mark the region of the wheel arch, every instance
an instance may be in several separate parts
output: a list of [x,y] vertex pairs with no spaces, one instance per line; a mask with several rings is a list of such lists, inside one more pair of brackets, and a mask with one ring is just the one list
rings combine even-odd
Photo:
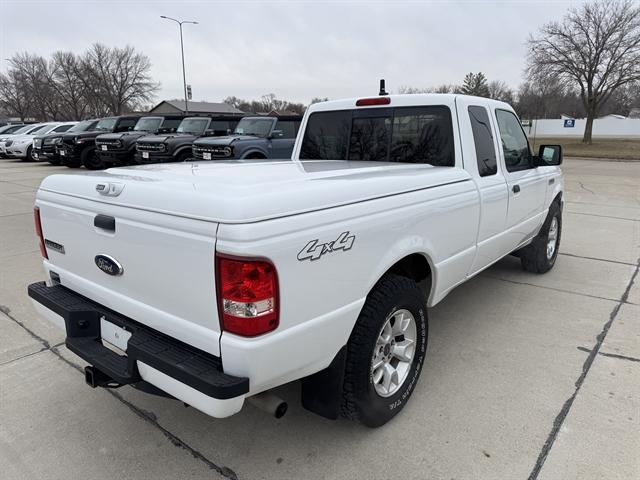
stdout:
[[263,158],[268,158],[268,156],[266,152],[258,148],[251,148],[243,153],[243,155],[239,158],[244,159],[246,159],[254,155],[259,155]]

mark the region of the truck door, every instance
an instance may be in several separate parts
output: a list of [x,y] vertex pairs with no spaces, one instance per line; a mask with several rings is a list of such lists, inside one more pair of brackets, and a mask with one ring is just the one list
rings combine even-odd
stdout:
[[511,250],[515,249],[535,234],[544,218],[544,209],[547,185],[547,180],[543,173],[533,165],[529,143],[519,120],[513,112],[501,109],[495,109],[495,117],[500,137],[501,147],[500,151],[507,181],[509,200],[506,228]]
[[272,133],[270,155],[271,158],[286,159],[291,158],[296,136],[300,125],[300,120],[278,120],[275,125],[274,129]]
[[505,177],[503,168],[499,161],[498,153],[499,147],[498,138],[490,118],[491,112],[481,100],[458,97],[456,104],[461,132],[464,155],[464,167],[474,178],[479,190],[480,198],[480,214],[478,230],[476,258],[468,274],[473,275],[503,256],[508,249],[507,240],[504,234],[507,216],[508,202],[507,182]]

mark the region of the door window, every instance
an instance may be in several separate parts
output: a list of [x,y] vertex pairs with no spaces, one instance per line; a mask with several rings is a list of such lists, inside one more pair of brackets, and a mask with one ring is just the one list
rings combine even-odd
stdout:
[[496,110],[496,116],[500,133],[502,147],[507,171],[511,172],[526,169],[533,168],[528,141],[519,121],[513,113],[505,110]]
[[479,175],[483,177],[497,174],[497,168],[496,155],[491,127],[487,111],[484,107],[478,106],[469,106],[468,109],[474,140]]
[[297,133],[300,123],[300,121],[290,120],[278,120],[275,129],[282,131],[282,138],[288,139],[292,139],[296,137]]

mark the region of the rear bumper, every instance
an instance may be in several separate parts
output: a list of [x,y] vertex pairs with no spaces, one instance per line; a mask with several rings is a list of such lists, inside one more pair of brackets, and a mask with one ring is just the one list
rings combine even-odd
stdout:
[[[145,381],[209,415],[220,418],[229,416],[239,411],[249,390],[249,379],[230,375],[223,372],[221,359],[201,351],[116,313],[60,285],[49,287],[42,281],[28,286],[28,293],[37,309],[41,314],[66,331],[66,347],[100,371],[121,384],[130,384]],[[126,356],[121,356],[102,344],[101,320],[105,320],[131,333],[126,350]]]

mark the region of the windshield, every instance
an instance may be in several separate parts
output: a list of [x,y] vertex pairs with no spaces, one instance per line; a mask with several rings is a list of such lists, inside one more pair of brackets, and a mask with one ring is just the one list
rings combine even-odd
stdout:
[[112,131],[116,123],[117,119],[116,117],[110,117],[108,118],[104,118],[99,121],[94,130],[105,131]]
[[243,118],[238,124],[234,132],[236,134],[252,135],[260,137],[267,137],[271,131],[272,126],[274,122],[274,118]]
[[208,124],[209,120],[205,118],[187,118],[182,121],[177,129],[177,133],[199,135],[203,134]]
[[43,124],[31,129],[25,133],[32,134],[34,134],[38,132],[43,132],[43,131],[48,129],[51,128],[51,124]]
[[142,117],[136,124],[133,130],[136,131],[154,132],[158,130],[162,121],[162,117]]
[[26,125],[13,132],[15,134],[20,134],[28,132],[29,130],[33,128],[33,125]]
[[78,123],[70,128],[67,132],[82,132],[87,130],[91,125],[95,124],[95,120],[86,120],[88,121],[83,121]]
[[7,125],[0,128],[0,133],[12,133],[24,127],[21,125]]

